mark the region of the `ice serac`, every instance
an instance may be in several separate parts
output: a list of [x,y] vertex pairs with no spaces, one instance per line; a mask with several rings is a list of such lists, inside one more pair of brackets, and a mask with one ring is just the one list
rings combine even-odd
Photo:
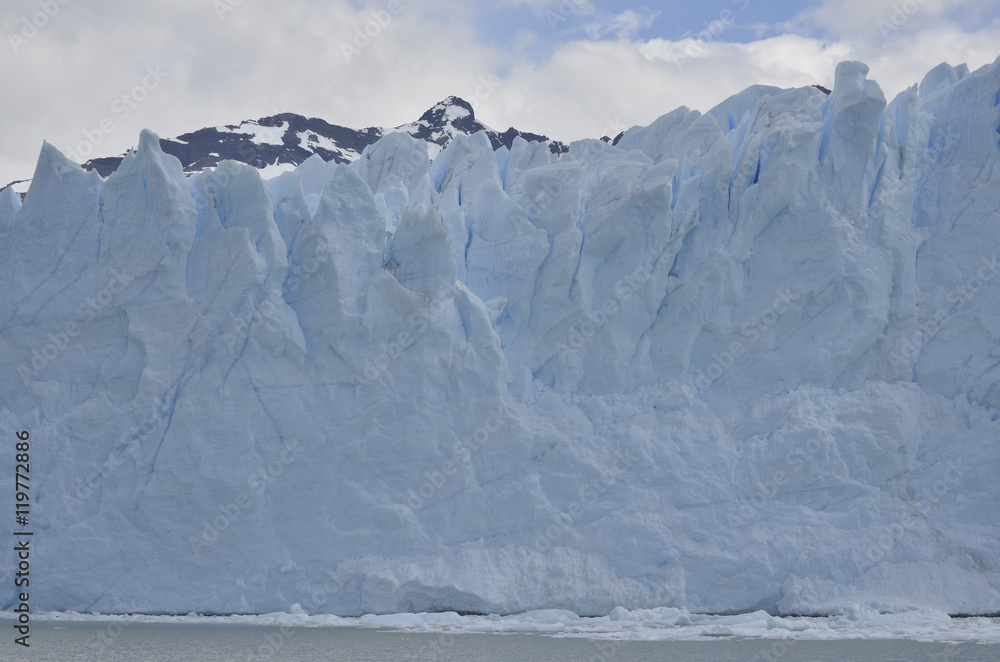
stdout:
[[433,184],[428,156],[427,143],[402,132],[389,134],[364,150],[359,159],[351,164],[375,195],[376,202],[390,232],[394,230],[404,209],[411,208],[427,213],[437,197]]
[[6,229],[13,221],[15,215],[22,205],[20,196],[16,194],[12,187],[7,187],[0,194],[0,224]]
[[[11,192],[0,193],[0,352],[8,377],[0,386],[0,423],[32,433],[33,557],[45,571],[31,578],[36,609],[153,613],[307,611],[339,614],[439,610],[490,613],[556,608],[594,615],[655,607],[717,612],[820,613],[924,607],[960,613],[1000,612],[1000,368],[1000,60],[976,71],[944,64],[888,103],[863,63],[841,63],[833,91],[754,86],[705,113],[682,108],[607,142],[580,140],[560,154],[519,138],[495,151],[488,134],[456,135],[430,163],[426,142],[391,132],[346,166],[313,159],[265,183],[254,169],[230,161],[188,178],[149,131],[108,180],[82,170],[46,144],[23,207]],[[14,489],[10,466],[0,490]]]
[[[14,221],[18,211],[22,205],[20,197],[9,187],[0,192],[0,278],[7,283],[14,283],[14,274],[11,270],[13,266],[11,252]],[[0,296],[0,317],[6,317],[9,313],[11,292],[5,287],[3,292]]]
[[470,204],[468,214],[469,240],[465,249],[466,281],[472,291],[483,301],[502,300],[502,309],[499,313],[497,324],[503,338],[516,342],[528,326],[532,301],[536,291],[536,280],[539,268],[549,253],[549,241],[545,232],[531,223],[527,213],[503,191],[498,180],[490,179],[482,184],[474,203]]
[[84,396],[73,384],[78,379],[97,384],[97,367],[80,354],[67,351],[71,336],[96,331],[93,309],[101,304],[105,286],[113,286],[110,265],[99,265],[98,252],[102,221],[101,211],[104,183],[100,177],[84,171],[46,142],[42,148],[32,184],[22,206],[8,202],[2,231],[5,236],[2,249],[3,273],[7,280],[0,317],[5,328],[0,345],[3,349],[9,377],[0,388],[4,402],[33,402],[52,414]]
[[435,212],[420,214],[414,211],[407,211],[392,238],[386,268],[402,286],[409,290],[423,294],[432,300],[439,298],[455,285],[457,268],[442,218]]

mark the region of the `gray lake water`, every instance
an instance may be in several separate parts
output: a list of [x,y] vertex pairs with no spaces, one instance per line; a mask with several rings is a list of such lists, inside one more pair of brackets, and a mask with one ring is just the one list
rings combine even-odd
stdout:
[[316,628],[230,625],[62,623],[32,623],[29,649],[14,644],[13,628],[6,626],[6,641],[0,641],[0,660],[18,660],[70,662],[167,661],[245,662],[255,660],[277,660],[349,662],[402,661],[448,662],[453,661],[484,662],[821,662],[846,661],[857,662],[1000,662],[1000,645],[923,643],[901,640],[867,640],[783,641],[752,639],[707,639],[703,641],[604,641],[525,634],[430,634],[350,628]]

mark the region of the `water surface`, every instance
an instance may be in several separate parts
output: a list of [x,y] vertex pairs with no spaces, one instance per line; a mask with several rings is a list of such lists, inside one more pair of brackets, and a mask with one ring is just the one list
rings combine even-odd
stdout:
[[907,640],[827,640],[823,641],[707,638],[703,641],[627,641],[556,637],[533,634],[478,634],[420,633],[344,627],[283,627],[258,625],[133,623],[41,622],[31,624],[30,650],[13,644],[12,627],[6,626],[8,640],[0,643],[0,659],[43,661],[166,661],[245,662],[251,660],[294,660],[304,662],[372,662],[407,660],[433,662],[653,662],[842,662],[997,662],[1000,658],[1000,644],[965,644],[925,643]]

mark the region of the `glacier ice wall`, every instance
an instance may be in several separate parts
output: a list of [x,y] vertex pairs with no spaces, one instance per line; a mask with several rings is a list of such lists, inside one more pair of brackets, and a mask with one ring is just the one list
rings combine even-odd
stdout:
[[[266,183],[251,167],[229,161],[188,179],[150,131],[106,181],[45,145],[24,204],[8,190],[0,196],[1,429],[31,431],[35,607],[50,610],[232,613],[290,609],[341,614],[434,610],[509,612],[551,607],[605,615],[615,606],[823,613],[856,602],[887,609],[926,605],[954,612],[1000,611],[1000,263],[1000,60],[975,72],[943,65],[888,104],[862,63],[841,63],[833,91],[752,87],[705,114],[682,108],[624,134],[616,144],[578,141],[562,156],[520,139],[495,153],[485,135],[459,136],[430,163],[425,144],[401,133],[387,135],[348,166],[311,161]],[[13,452],[2,455],[2,490],[13,493]],[[8,579],[16,569],[6,554],[0,570]]]

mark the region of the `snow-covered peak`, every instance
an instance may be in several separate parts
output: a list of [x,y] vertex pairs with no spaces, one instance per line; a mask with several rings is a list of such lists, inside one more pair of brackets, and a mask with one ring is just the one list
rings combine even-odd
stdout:
[[[555,153],[564,150],[561,144],[550,140],[545,136],[510,128],[506,131],[500,132],[476,120],[472,105],[458,96],[449,96],[427,110],[416,121],[395,127],[372,127],[357,129],[331,124],[321,119],[287,113],[256,119],[248,119],[235,124],[206,128],[172,138],[161,139],[162,150],[180,160],[186,175],[215,167],[224,160],[234,160],[253,166],[266,178],[294,168],[315,154],[328,162],[349,163],[359,158],[364,149],[388,133],[404,132],[427,143],[429,156],[433,159],[458,135],[470,135],[484,130],[495,149],[504,146],[510,148],[515,138],[520,137],[530,142],[546,142]],[[92,159],[84,164],[85,168],[106,176],[117,169],[125,155]],[[22,193],[28,186],[24,184],[15,191]]]
[[417,122],[429,126],[457,126],[464,125],[479,130],[487,128],[476,120],[473,107],[467,102],[459,97],[450,96],[426,111]]

